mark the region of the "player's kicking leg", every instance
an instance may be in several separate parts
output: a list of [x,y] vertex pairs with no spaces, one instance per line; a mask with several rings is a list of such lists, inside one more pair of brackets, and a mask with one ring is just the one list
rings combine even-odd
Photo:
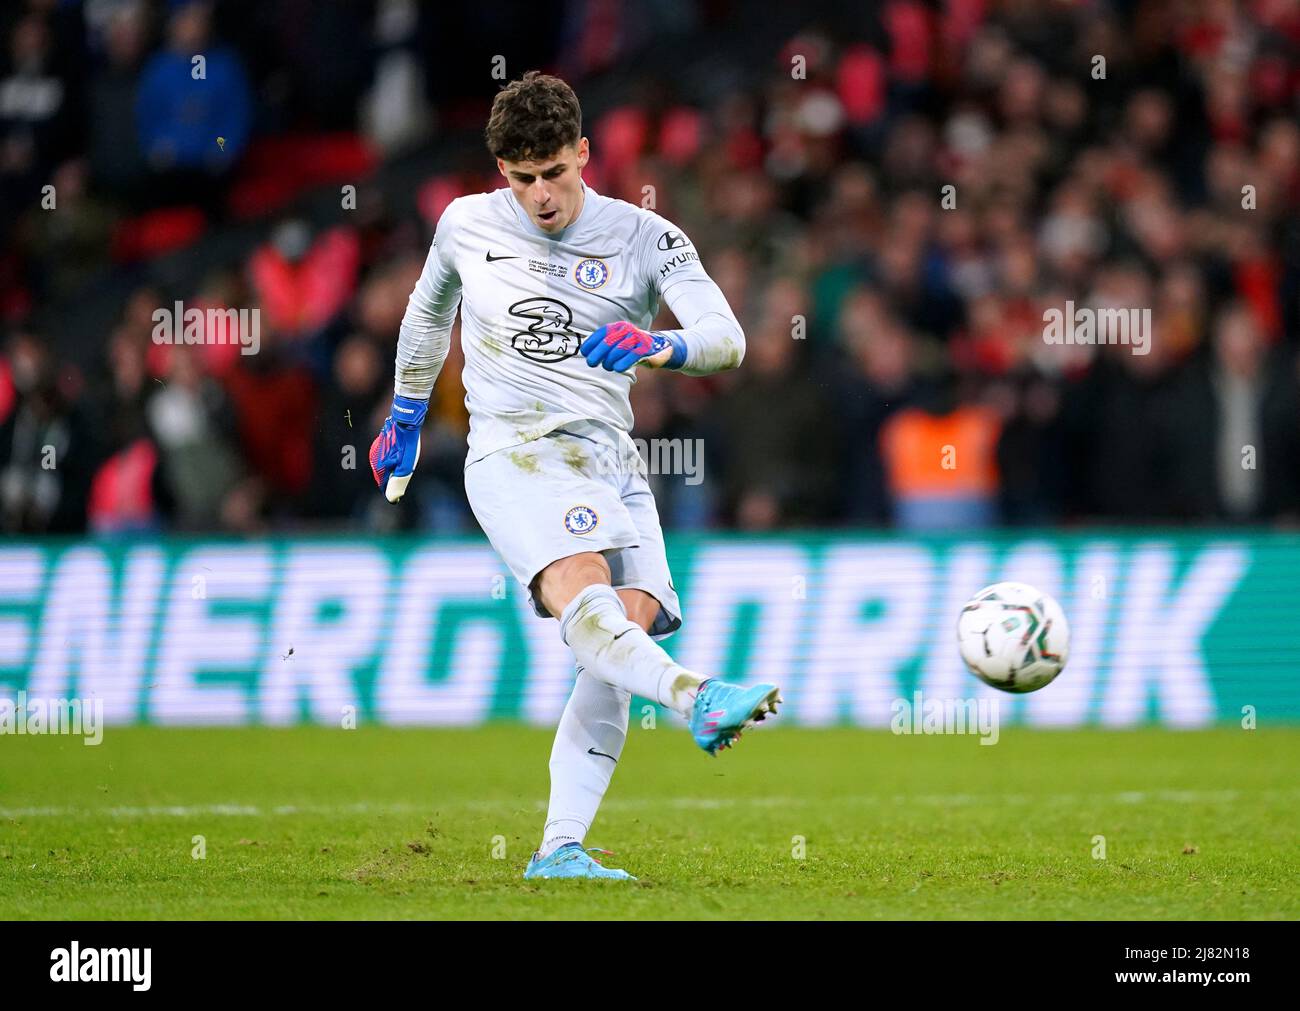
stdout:
[[[561,633],[580,659],[578,680],[561,719],[551,759],[551,802],[542,846],[530,862],[524,877],[570,877],[635,879],[623,871],[604,867],[583,849],[582,842],[606,790],[626,736],[628,703],[633,692],[660,702],[688,718],[695,741],[710,754],[732,745],[744,728],[775,712],[781,696],[773,684],[744,688],[713,679],[704,679],[675,663],[649,636],[661,603],[646,592],[631,588],[612,589],[608,564],[599,553],[583,553],[552,563],[536,580],[532,591],[550,613],[561,615]],[[594,658],[608,674],[603,677],[586,665]]]
[[648,634],[644,628],[630,619],[617,591],[610,585],[609,565],[599,553],[586,552],[561,559],[548,565],[537,578],[535,593],[550,613],[560,616],[561,634],[586,670],[602,681],[654,700],[687,718],[695,742],[710,755],[732,746],[743,730],[775,713],[781,699],[778,687],[768,683],[745,687],[703,677],[677,664]]

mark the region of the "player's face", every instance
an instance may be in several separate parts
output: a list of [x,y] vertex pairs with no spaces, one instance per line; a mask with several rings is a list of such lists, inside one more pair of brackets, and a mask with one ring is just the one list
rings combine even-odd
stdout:
[[499,170],[509,183],[516,199],[536,226],[547,232],[557,232],[567,227],[577,216],[582,206],[581,172],[589,157],[588,139],[584,137],[575,145],[568,145],[552,156],[540,160],[515,162],[497,159]]

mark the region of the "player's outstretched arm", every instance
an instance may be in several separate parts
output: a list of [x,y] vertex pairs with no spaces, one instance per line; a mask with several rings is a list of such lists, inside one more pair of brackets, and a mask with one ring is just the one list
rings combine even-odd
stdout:
[[600,366],[609,371],[623,371],[635,365],[680,370],[692,375],[705,375],[739,366],[744,354],[744,334],[721,293],[712,280],[707,280],[708,289],[685,289],[685,285],[677,286],[676,294],[683,296],[669,302],[675,313],[683,313],[690,322],[683,329],[667,331],[644,331],[625,320],[605,325],[592,332],[579,348],[590,367]]
[[675,369],[690,375],[706,375],[738,367],[745,353],[744,332],[717,284],[707,275],[690,240],[662,217],[651,214],[639,238],[638,257],[645,282],[672,309],[682,327],[678,330],[646,331],[625,320],[598,327],[583,342],[579,350],[590,366],[620,372],[635,365]]
[[686,234],[661,216],[648,212],[638,238],[638,260],[647,286],[673,311],[681,328],[658,333],[673,349],[665,358],[644,363],[678,370],[689,375],[702,376],[739,367],[746,349],[744,333],[724,294],[707,273],[693,244]]
[[412,293],[400,327],[395,370],[395,397],[390,413],[369,452],[373,476],[391,503],[402,499],[419,458],[420,430],[427,414],[431,393],[448,353],[452,328],[461,295],[461,282],[454,263],[454,202],[442,214],[423,271]]
[[682,326],[679,330],[663,331],[675,349],[665,367],[674,368],[688,375],[701,376],[736,368],[741,364],[745,351],[745,335],[725,297],[714,281],[700,270],[700,276],[687,278],[663,291],[663,298]]

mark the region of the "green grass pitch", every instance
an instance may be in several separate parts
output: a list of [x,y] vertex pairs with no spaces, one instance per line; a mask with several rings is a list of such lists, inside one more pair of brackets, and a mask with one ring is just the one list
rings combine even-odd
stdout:
[[588,842],[617,852],[608,862],[639,876],[639,882],[526,882],[520,877],[543,821],[551,731],[507,725],[462,730],[285,728],[208,729],[110,728],[97,748],[72,737],[0,737],[0,918],[729,918],[969,919],[974,918],[1300,918],[1300,728],[1100,731],[1037,731],[1005,727],[996,746],[981,746],[976,737],[896,736],[881,731],[762,728],[715,760],[703,755],[677,725],[645,731],[634,720],[623,759]]

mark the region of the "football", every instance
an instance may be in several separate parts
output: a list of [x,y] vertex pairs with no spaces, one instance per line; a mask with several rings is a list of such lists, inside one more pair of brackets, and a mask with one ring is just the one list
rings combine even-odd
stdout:
[[960,653],[969,670],[988,685],[1011,693],[1028,693],[1044,687],[1060,674],[1068,658],[1069,630],[1064,613],[1055,599],[1026,583],[1000,582],[980,589],[963,608],[959,618],[957,630]]

